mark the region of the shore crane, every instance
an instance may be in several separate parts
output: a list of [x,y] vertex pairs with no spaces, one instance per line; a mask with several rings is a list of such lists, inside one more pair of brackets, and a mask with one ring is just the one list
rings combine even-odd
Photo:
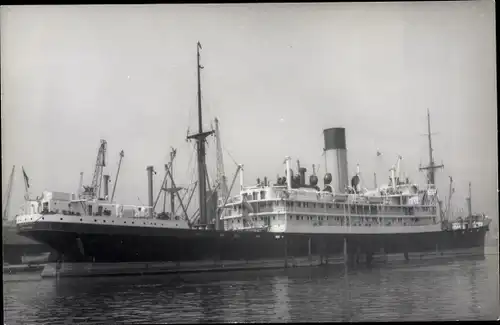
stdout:
[[8,220],[9,207],[10,205],[10,200],[12,192],[13,184],[13,179],[15,171],[15,165],[14,165],[11,172],[7,186],[6,192],[3,200],[2,205],[4,208],[2,216],[4,222]]
[[98,152],[92,182],[90,186],[83,186],[84,188],[83,195],[91,199],[99,199],[102,180],[103,169],[106,165],[106,159],[105,159],[107,147],[107,141],[102,139],[101,138],[101,143]]

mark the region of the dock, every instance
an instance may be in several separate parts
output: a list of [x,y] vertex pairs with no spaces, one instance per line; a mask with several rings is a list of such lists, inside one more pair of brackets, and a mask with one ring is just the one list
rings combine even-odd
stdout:
[[38,272],[42,272],[46,265],[44,264],[21,264],[17,265],[4,265],[3,268],[3,274],[10,274],[25,273]]

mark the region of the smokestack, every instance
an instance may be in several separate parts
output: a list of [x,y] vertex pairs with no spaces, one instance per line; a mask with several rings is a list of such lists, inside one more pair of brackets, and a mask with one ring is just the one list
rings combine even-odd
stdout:
[[107,201],[108,200],[109,186],[108,187],[109,183],[110,176],[108,175],[103,175],[104,187],[104,197]]
[[149,217],[152,218],[153,218],[153,208],[152,208],[154,204],[153,197],[153,173],[154,171],[153,166],[149,166],[147,167],[148,181],[148,196],[149,208]]
[[292,187],[291,186],[292,178],[290,164],[290,160],[291,158],[287,156],[285,159],[286,165],[286,174],[287,190],[290,191]]
[[330,128],[324,130],[325,160],[330,161],[329,165],[331,168],[334,180],[333,187],[334,185],[336,192],[343,193],[349,184],[347,161],[346,134],[345,128]]
[[467,206],[468,212],[468,216],[472,216],[472,212],[471,197],[471,182],[469,182],[469,195],[467,199]]
[[302,167],[299,169],[300,177],[300,186],[305,186],[306,179],[305,178],[305,174],[307,170],[306,168]]
[[268,182],[267,177],[264,177],[264,186],[268,186]]

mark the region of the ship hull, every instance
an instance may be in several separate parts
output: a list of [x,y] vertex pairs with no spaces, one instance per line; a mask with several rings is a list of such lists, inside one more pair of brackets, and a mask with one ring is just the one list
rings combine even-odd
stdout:
[[42,257],[53,250],[49,246],[20,235],[16,233],[16,227],[14,226],[4,224],[2,233],[3,241],[3,262],[8,264],[15,265],[23,264],[27,261],[32,264],[42,263],[47,262],[42,259],[28,259],[31,257]]
[[[66,264],[85,265],[85,272],[76,272],[76,275],[99,274],[98,268],[89,273],[89,265],[107,265],[100,274],[144,273],[144,268],[150,272],[210,271],[220,269],[281,267],[343,262],[354,264],[396,260],[406,261],[431,258],[445,258],[461,255],[484,256],[484,248],[486,227],[460,230],[446,230],[435,232],[403,234],[316,234],[220,231],[185,229],[154,228],[92,224],[45,222],[36,222],[18,225],[18,233],[50,246],[56,253],[51,255],[50,262],[61,261]],[[130,269],[129,265],[135,264],[131,271],[123,271]],[[137,265],[143,265],[136,271]],[[154,263],[158,267],[151,267]]]

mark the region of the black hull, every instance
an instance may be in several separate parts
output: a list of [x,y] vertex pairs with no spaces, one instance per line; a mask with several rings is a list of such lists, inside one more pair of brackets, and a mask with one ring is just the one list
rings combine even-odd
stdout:
[[478,254],[484,254],[485,235],[487,230],[485,227],[465,230],[407,234],[281,234],[266,232],[249,232],[213,231],[113,226],[85,224],[38,222],[19,226],[19,233],[47,245],[58,253],[51,256],[51,261],[110,263],[153,262],[234,261],[281,260],[285,258],[296,258],[316,256],[328,257],[347,256],[352,260],[363,253],[368,259],[375,254],[399,254],[407,259],[416,253],[462,251],[473,251]]
[[42,255],[46,253],[53,253],[58,252],[47,245],[40,244],[38,245],[3,245],[3,262],[8,264],[15,265],[23,264],[23,257],[29,256],[30,257],[37,257]]
[[38,256],[44,253],[53,252],[54,250],[49,247],[49,246],[39,242],[37,242],[16,233],[16,228],[9,225],[4,224],[2,232],[3,238],[3,245],[2,249],[3,257],[3,262],[8,264],[15,265],[22,264],[23,260],[23,256]]

